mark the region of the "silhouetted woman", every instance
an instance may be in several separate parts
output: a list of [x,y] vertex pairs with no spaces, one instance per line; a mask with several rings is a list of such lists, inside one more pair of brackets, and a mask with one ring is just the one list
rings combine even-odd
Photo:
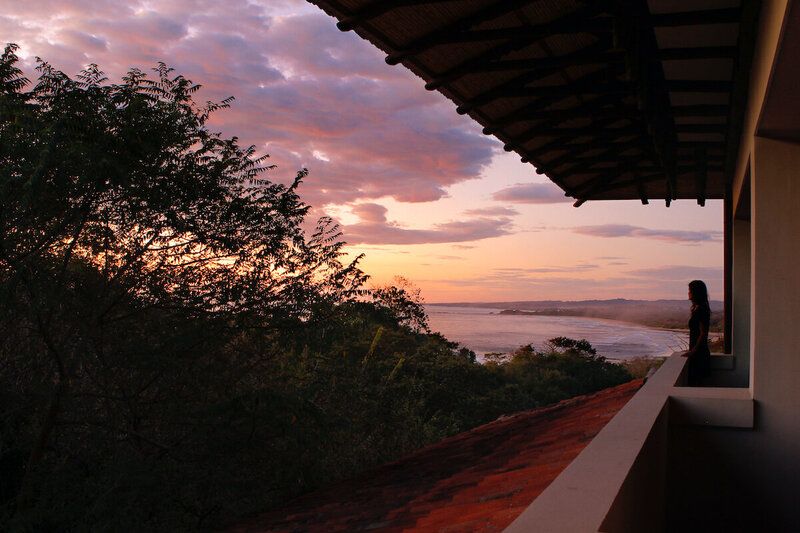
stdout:
[[708,334],[711,314],[708,296],[707,288],[704,282],[699,280],[689,282],[688,296],[692,303],[689,325],[690,334],[689,349],[684,356],[689,358],[688,379],[688,386],[700,386],[704,378],[710,376],[710,353],[708,345]]

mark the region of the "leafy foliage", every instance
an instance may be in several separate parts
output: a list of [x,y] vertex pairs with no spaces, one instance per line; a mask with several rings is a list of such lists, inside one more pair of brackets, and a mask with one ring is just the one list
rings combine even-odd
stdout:
[[254,151],[207,129],[208,116],[231,101],[199,106],[193,101],[199,86],[159,64],[152,79],[134,68],[117,84],[110,84],[94,64],[72,79],[41,61],[33,89],[18,68],[14,46],[8,46],[0,59],[0,337],[0,529],[12,531],[176,531],[219,528],[227,522],[492,419],[502,413],[534,407],[629,380],[625,371],[598,358],[585,340],[553,339],[554,351],[541,353],[524,346],[505,362],[477,365],[474,354],[429,331],[419,292],[405,280],[367,292],[357,260],[343,264],[338,228],[328,218],[308,237],[300,227],[308,209],[296,193],[306,171],[287,187],[260,177],[270,167]]
[[[307,239],[300,226],[308,210],[296,192],[307,172],[302,169],[289,187],[259,178],[268,168],[254,150],[206,129],[207,118],[231,100],[197,106],[192,98],[199,87],[160,63],[153,79],[134,68],[117,84],[110,84],[94,64],[72,79],[39,60],[39,79],[30,91],[17,65],[14,45],[9,45],[0,59],[0,294],[5,312],[0,322],[4,390],[15,391],[3,420],[23,429],[2,442],[8,453],[27,456],[6,490],[17,495],[6,511],[22,522],[48,508],[57,516],[60,497],[81,495],[49,482],[55,469],[65,468],[61,480],[80,475],[74,465],[92,465],[98,458],[119,455],[121,442],[143,457],[155,456],[189,461],[187,444],[213,426],[214,416],[206,413],[210,424],[191,426],[191,419],[218,402],[228,402],[256,360],[235,368],[229,342],[248,327],[272,330],[303,324],[315,307],[356,297],[366,278],[354,262],[342,265],[337,229],[328,219]],[[127,456],[113,467],[141,465]],[[107,480],[109,489],[98,493],[113,494],[116,483]],[[86,502],[89,510],[102,502]]]
[[395,276],[392,284],[373,288],[371,292],[374,302],[386,308],[397,321],[419,332],[429,332],[428,319],[423,306],[424,301],[421,296],[420,290],[405,278],[401,276]]

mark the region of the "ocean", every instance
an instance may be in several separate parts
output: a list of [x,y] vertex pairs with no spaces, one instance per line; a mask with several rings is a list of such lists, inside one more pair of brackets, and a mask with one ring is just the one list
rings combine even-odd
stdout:
[[428,305],[424,307],[428,313],[431,330],[439,332],[448,339],[474,351],[479,358],[490,352],[509,353],[521,346],[531,344],[537,349],[543,349],[549,339],[561,336],[578,340],[585,339],[603,356],[610,360],[626,360],[639,356],[661,357],[670,355],[674,351],[685,350],[688,343],[688,332],[652,328],[640,325],[612,320],[579,317],[515,315],[500,315],[499,309],[452,306]]

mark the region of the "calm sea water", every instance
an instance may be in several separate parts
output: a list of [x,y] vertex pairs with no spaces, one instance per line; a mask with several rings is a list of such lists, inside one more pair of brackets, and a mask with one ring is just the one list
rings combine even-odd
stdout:
[[588,340],[599,354],[611,360],[622,360],[640,356],[666,356],[677,350],[685,349],[688,342],[688,332],[657,329],[619,321],[579,317],[504,315],[499,314],[500,309],[428,305],[425,309],[429,315],[431,330],[441,332],[446,338],[474,351],[479,357],[490,352],[508,353],[523,345],[531,344],[538,349],[543,349],[548,339],[561,336]]

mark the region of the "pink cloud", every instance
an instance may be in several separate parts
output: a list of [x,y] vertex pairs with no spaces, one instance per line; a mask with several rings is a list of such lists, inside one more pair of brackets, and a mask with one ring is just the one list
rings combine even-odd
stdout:
[[387,208],[378,204],[370,203],[365,203],[363,204],[359,204],[353,207],[351,211],[360,218],[361,222],[365,224],[382,224],[387,221],[386,216]]
[[[448,186],[479,176],[498,148],[497,142],[482,135],[471,119],[456,114],[451,104],[440,95],[419,90],[423,82],[402,67],[390,67],[383,62],[379,51],[353,34],[339,32],[333,19],[302,0],[277,0],[261,5],[241,0],[220,3],[203,0],[158,0],[140,5],[98,0],[90,6],[75,1],[33,2],[11,2],[0,24],[4,39],[21,44],[25,55],[40,55],[71,76],[88,63],[97,63],[114,82],[134,65],[146,71],[160,60],[204,87],[198,95],[199,102],[235,96],[233,107],[214,116],[210,125],[228,135],[237,135],[244,145],[253,144],[279,167],[268,176],[277,181],[290,181],[298,168],[307,167],[312,172],[300,193],[308,203],[318,206],[391,196],[402,202],[428,202],[444,197]],[[25,62],[27,76],[35,78],[32,61]]]
[[464,213],[468,215],[485,216],[511,216],[518,215],[520,212],[512,208],[497,206],[493,207],[470,209],[464,211]]
[[571,201],[557,186],[551,183],[520,183],[503,189],[497,192],[493,195],[493,200],[515,203],[538,204],[559,203]]
[[676,265],[665,266],[634,270],[627,272],[634,276],[647,278],[651,279],[676,281],[681,280],[689,281],[693,279],[700,279],[718,281],[722,279],[723,275],[723,269],[716,267],[703,267]]
[[431,229],[408,229],[387,220],[385,207],[375,203],[363,203],[350,208],[360,219],[359,223],[344,225],[343,230],[343,240],[352,245],[359,244],[412,244],[455,243],[479,240],[510,234],[511,222],[508,217],[492,218],[483,217],[472,220],[460,220],[437,224]]
[[694,244],[709,241],[718,241],[721,237],[721,232],[715,231],[660,230],[627,225],[613,224],[606,224],[604,225],[584,226],[573,228],[575,233],[597,237],[605,237],[609,238],[624,237],[646,238],[659,240],[676,243],[687,243]]

